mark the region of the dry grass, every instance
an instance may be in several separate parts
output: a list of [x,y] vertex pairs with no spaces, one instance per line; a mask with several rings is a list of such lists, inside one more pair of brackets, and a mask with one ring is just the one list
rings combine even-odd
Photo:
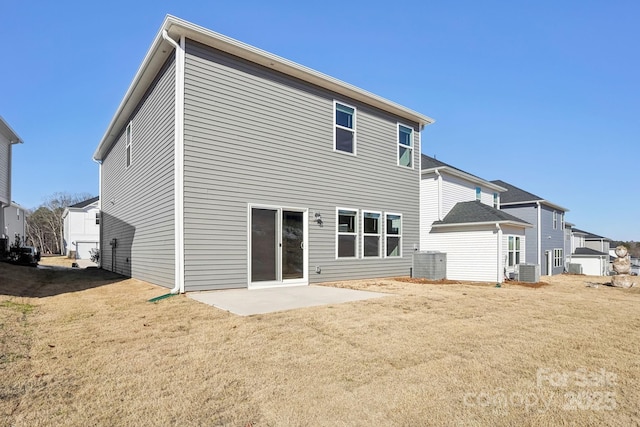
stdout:
[[[606,283],[608,278],[580,276],[544,277],[549,286],[533,289],[511,284],[424,284],[381,279],[330,284],[336,286],[394,293],[392,297],[241,318],[178,295],[153,304],[146,301],[167,291],[163,288],[93,270],[46,270],[0,264],[0,329],[2,336],[0,367],[0,424],[23,426],[56,425],[235,425],[239,426],[334,425],[639,425],[640,369],[638,340],[640,289],[592,288],[585,283]],[[602,372],[616,375],[615,381],[596,381]],[[553,385],[562,373],[569,377],[566,386]],[[545,374],[540,385],[537,381],[537,372]],[[585,376],[593,377],[589,384],[582,384]]]

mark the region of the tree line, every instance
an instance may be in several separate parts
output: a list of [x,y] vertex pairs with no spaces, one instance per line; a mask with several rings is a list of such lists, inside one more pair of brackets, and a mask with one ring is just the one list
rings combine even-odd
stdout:
[[640,258],[640,242],[630,241],[612,241],[610,245],[611,249],[615,248],[620,245],[625,246],[628,250],[630,256],[636,258]]
[[62,254],[64,249],[63,232],[63,216],[65,208],[93,197],[90,193],[80,193],[72,194],[65,192],[57,192],[45,198],[44,202],[37,208],[27,211],[26,220],[26,245],[36,247],[44,254]]

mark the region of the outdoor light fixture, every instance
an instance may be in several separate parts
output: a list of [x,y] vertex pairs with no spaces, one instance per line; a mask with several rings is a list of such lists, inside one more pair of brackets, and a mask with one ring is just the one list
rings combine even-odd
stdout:
[[316,212],[314,216],[316,221],[318,225],[322,226],[323,225],[323,221],[320,213],[318,212]]

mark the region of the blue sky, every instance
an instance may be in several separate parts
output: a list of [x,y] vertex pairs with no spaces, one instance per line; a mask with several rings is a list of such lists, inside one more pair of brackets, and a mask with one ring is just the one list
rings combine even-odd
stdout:
[[166,14],[171,14],[297,62],[387,98],[436,119],[422,134],[422,152],[486,179],[502,179],[570,210],[566,218],[579,228],[614,239],[640,241],[638,180],[640,123],[640,2],[629,0],[562,2],[544,0],[535,2],[477,1],[309,1],[111,1],[107,2],[0,0],[2,63],[0,67],[0,114],[26,142],[14,148],[13,200],[31,209],[55,191],[98,194],[98,168],[91,158]]

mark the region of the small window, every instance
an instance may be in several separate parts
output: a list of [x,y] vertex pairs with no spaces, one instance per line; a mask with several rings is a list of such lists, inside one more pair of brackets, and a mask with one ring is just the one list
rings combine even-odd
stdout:
[[402,227],[402,217],[398,214],[385,214],[386,257],[398,257],[402,256],[401,249]]
[[353,258],[357,257],[357,235],[358,231],[357,224],[357,210],[338,209],[337,245],[337,258]]
[[413,157],[413,128],[398,124],[398,165],[413,168],[413,163],[412,161]]
[[381,214],[373,212],[363,212],[363,257],[381,257]]
[[17,218],[17,220],[20,220],[20,208],[16,208]]
[[521,238],[518,236],[508,236],[508,266],[514,266],[520,264],[521,254]]
[[126,157],[126,167],[130,167],[132,160],[132,122],[131,122],[127,125],[125,133]]
[[475,187],[475,197],[477,201],[481,201],[481,197],[482,193],[481,187]]
[[100,224],[100,213],[98,212],[96,212],[95,217],[95,224],[98,225]]
[[563,249],[554,249],[553,255],[554,257],[553,262],[553,266],[556,267],[562,267],[563,265]]
[[497,209],[499,209],[499,193],[495,192],[493,194],[493,207]]
[[554,230],[557,229],[557,211],[553,211],[553,228]]
[[334,111],[334,150],[352,154],[356,154],[355,118],[355,108],[340,103],[334,102],[335,106]]
[[560,213],[561,229],[565,230],[564,229],[565,227],[564,214],[563,212]]

